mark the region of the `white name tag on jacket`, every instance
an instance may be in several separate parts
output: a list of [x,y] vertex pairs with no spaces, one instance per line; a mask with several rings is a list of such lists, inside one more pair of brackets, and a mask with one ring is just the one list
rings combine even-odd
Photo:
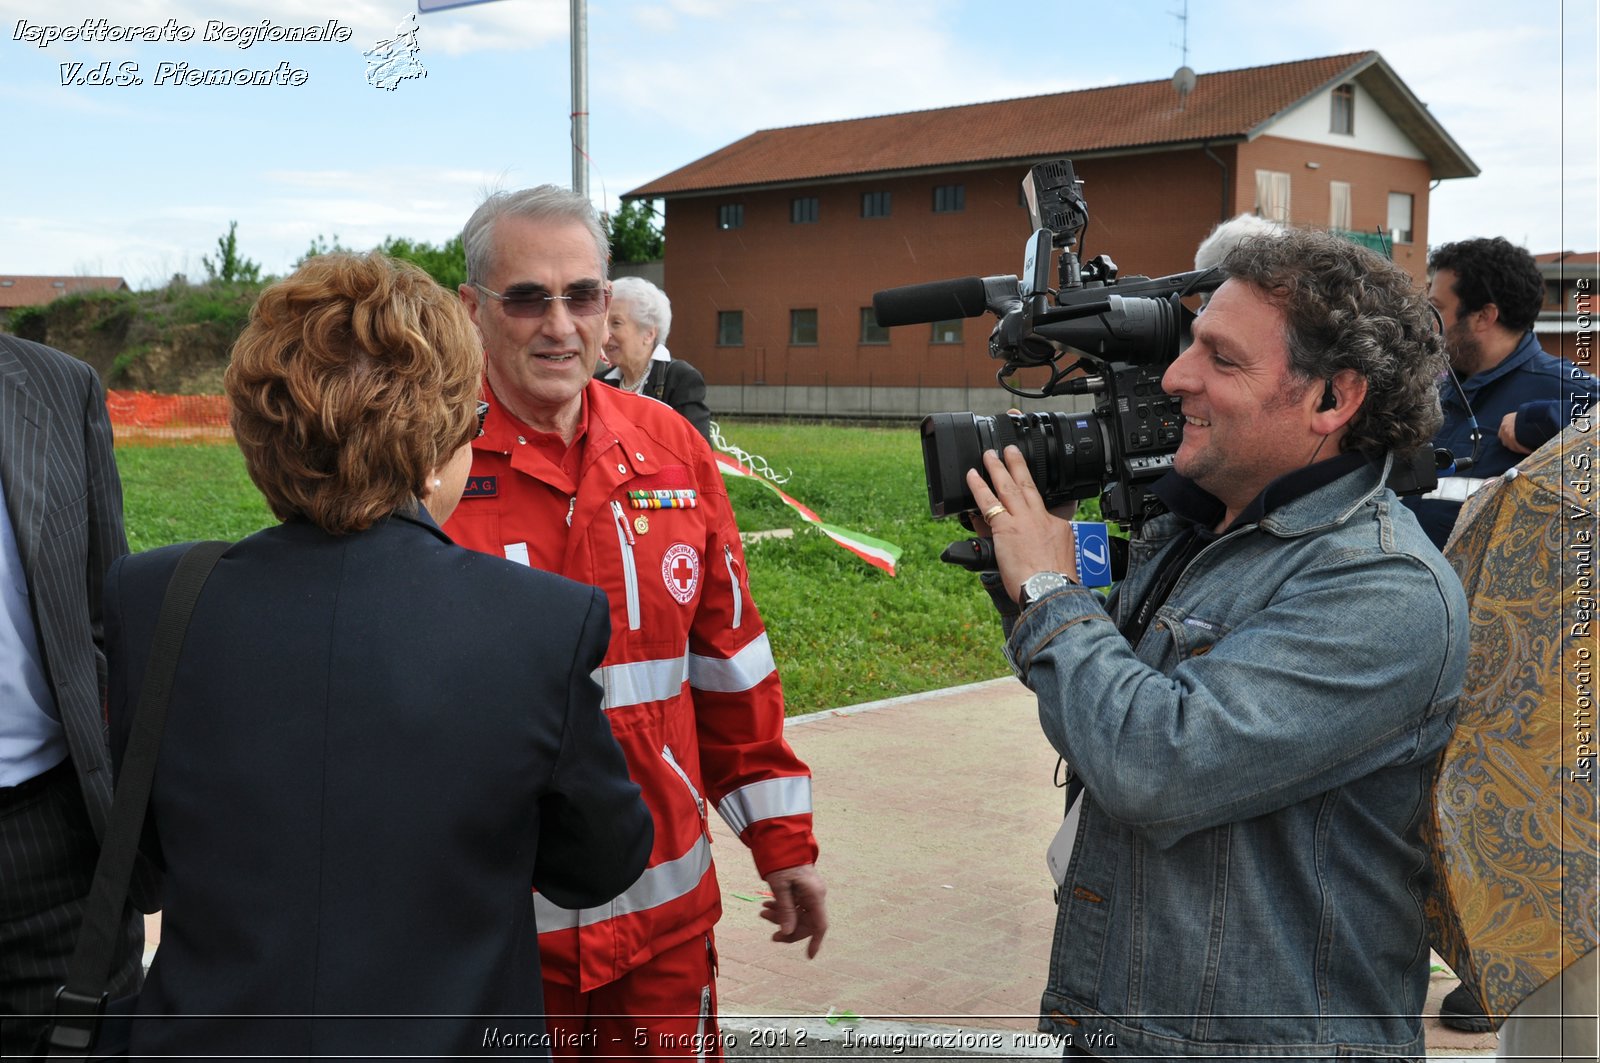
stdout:
[[1076,799],[1072,802],[1061,825],[1047,850],[1046,856],[1048,868],[1057,888],[1063,884],[1068,870],[1078,828],[1084,791],[1080,790]]

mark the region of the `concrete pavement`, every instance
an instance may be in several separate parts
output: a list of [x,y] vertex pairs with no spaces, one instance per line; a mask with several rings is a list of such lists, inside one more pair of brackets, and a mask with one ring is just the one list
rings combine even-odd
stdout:
[[[1057,758],[1039,728],[1033,695],[1008,678],[789,720],[788,739],[813,770],[820,865],[829,887],[830,929],[818,958],[807,962],[800,947],[771,943],[770,925],[759,919],[762,883],[735,837],[713,816],[715,849],[726,909],[718,928],[721,1008],[737,1054],[812,1054],[829,1047],[840,1055],[865,1058],[848,1044],[840,1014],[862,1016],[883,1046],[897,1033],[910,1038],[904,1054],[934,1054],[941,1043],[966,1041],[977,1055],[1028,1055],[1048,959],[1055,914],[1044,853],[1062,817],[1062,793],[1051,784]],[[1497,1036],[1461,1034],[1437,1023],[1437,1001],[1458,983],[1445,968],[1433,976],[1425,1024],[1429,1057],[1492,1056]],[[784,1030],[805,1032],[805,1045],[779,1045]]]

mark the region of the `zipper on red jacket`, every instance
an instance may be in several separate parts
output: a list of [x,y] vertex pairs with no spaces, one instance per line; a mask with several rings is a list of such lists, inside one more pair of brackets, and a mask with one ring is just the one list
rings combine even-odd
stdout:
[[730,545],[725,543],[724,547],[726,564],[732,586],[733,610],[732,629],[739,629],[742,621],[742,591],[735,565],[734,556]]
[[714,1030],[708,1030],[711,1007],[711,986],[708,984],[702,987],[700,1005],[700,1010],[694,1042],[697,1047],[696,1060],[700,1063],[704,1063],[708,1053],[707,1036],[715,1036]]
[[684,769],[676,759],[669,745],[663,745],[662,752],[663,759],[674,773],[679,777],[693,799],[702,821],[703,826],[708,818],[704,799],[691,780]]
[[639,630],[641,625],[639,591],[634,552],[635,540],[621,503],[613,499],[611,505],[619,542],[626,593],[628,624],[630,630]]

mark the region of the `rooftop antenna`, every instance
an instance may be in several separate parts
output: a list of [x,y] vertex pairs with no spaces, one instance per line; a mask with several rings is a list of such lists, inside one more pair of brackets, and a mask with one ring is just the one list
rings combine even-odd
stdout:
[[1187,98],[1195,87],[1197,78],[1195,72],[1188,64],[1189,52],[1187,40],[1188,8],[1188,0],[1183,0],[1182,12],[1170,12],[1182,25],[1182,42],[1181,46],[1182,64],[1171,78],[1171,83],[1179,98],[1179,111],[1185,110]]

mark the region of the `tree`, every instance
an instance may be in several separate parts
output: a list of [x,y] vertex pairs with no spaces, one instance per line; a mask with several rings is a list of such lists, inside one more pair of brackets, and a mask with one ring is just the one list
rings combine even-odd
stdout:
[[[427,272],[436,282],[452,293],[466,280],[466,269],[462,238],[458,235],[440,245],[402,237],[389,236],[373,249],[390,257],[412,263]],[[297,267],[316,255],[331,253],[360,253],[343,245],[336,233],[331,243],[320,234],[311,242],[307,251],[297,263]]]
[[659,261],[664,255],[664,236],[656,221],[656,211],[653,204],[638,200],[624,202],[616,213],[602,215],[608,237],[612,262],[619,264],[639,263]]
[[260,280],[260,263],[239,257],[236,236],[237,221],[230,221],[228,233],[217,240],[218,258],[216,262],[207,256],[202,256],[202,264],[206,272],[208,281],[220,281],[224,283],[247,282],[255,283]]
[[310,242],[307,250],[294,264],[297,269],[310,259],[319,255],[333,253],[352,253],[353,249],[343,246],[338,235],[334,234],[331,242],[320,233]]
[[399,237],[387,237],[376,249],[392,257],[410,262],[425,270],[436,282],[452,293],[466,281],[466,264],[462,238],[459,234],[443,244],[436,246],[423,241],[414,241]]

